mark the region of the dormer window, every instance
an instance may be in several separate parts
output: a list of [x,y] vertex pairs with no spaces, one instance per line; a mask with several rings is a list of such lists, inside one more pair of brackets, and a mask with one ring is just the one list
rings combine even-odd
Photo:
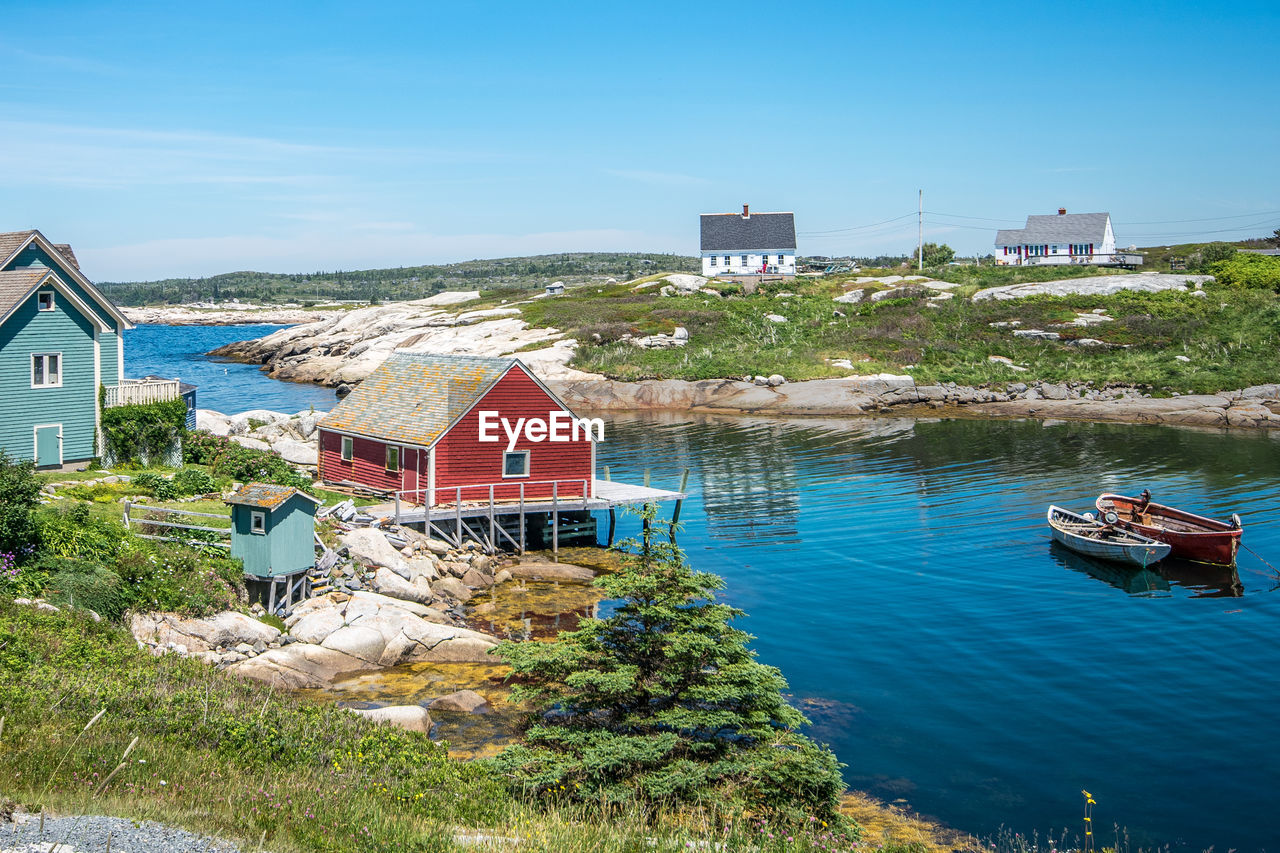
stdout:
[[50,312],[55,310],[55,295],[53,290],[41,291],[37,292],[38,310],[41,312]]

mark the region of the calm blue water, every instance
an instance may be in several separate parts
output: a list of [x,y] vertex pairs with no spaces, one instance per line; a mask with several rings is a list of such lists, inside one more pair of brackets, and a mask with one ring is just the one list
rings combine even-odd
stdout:
[[312,406],[318,411],[329,411],[337,402],[333,390],[310,384],[285,382],[270,379],[257,366],[211,360],[203,354],[230,342],[261,337],[283,327],[273,325],[193,326],[140,325],[125,334],[126,377],[133,378],[149,375],[179,378],[198,387],[197,404],[199,408],[235,413],[255,408],[263,408],[290,413],[305,410]]
[[1280,581],[1245,552],[1236,578],[1183,564],[1161,574],[1120,571],[1052,547],[1043,518],[1048,502],[1087,509],[1099,491],[1137,492],[1148,486],[1159,500],[1224,517],[1239,510],[1249,547],[1280,564],[1280,436],[1131,426],[985,421],[711,419],[682,417],[613,418],[598,459],[620,480],[640,482],[643,467],[654,467],[654,485],[677,486],[679,468],[692,469],[680,540],[694,566],[727,578],[726,600],[743,609],[761,659],[782,669],[814,728],[845,763],[848,783],[975,833],[994,833],[1002,823],[1024,833],[1081,826],[1082,788],[1095,794],[1099,842],[1114,843],[1113,822],[1129,827],[1134,844],[1168,843],[1179,849],[1280,848],[1280,749],[1280,638]]
[[[1119,571],[1052,547],[1043,518],[1048,502],[1085,510],[1099,491],[1152,491],[1157,500],[1223,517],[1240,512],[1248,546],[1280,565],[1280,436],[1171,428],[1003,421],[775,420],[670,416],[612,417],[598,459],[620,480],[640,483],[645,466],[654,468],[654,485],[677,486],[680,468],[692,469],[680,541],[695,566],[727,578],[726,599],[749,614],[744,623],[762,660],[783,669],[798,703],[845,764],[849,783],[977,834],[992,833],[1002,824],[1024,833],[1080,827],[1083,788],[1095,794],[1099,845],[1113,843],[1112,823],[1128,827],[1134,844],[1168,843],[1176,849],[1280,850],[1280,822],[1274,800],[1280,789],[1280,581],[1249,553],[1242,553],[1237,577],[1179,565],[1148,573]],[[127,341],[130,375],[155,372],[197,381],[202,406],[221,410],[331,408],[332,391],[270,380],[251,366],[214,364],[196,355],[224,342],[264,334],[273,327],[139,327]],[[622,520],[620,535],[634,533],[635,520]]]

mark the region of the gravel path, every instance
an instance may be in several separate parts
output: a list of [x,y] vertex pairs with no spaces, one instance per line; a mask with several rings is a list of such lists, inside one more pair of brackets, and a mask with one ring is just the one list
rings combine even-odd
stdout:
[[111,853],[242,853],[242,848],[229,842],[196,834],[155,822],[136,823],[127,819],[99,816],[61,817],[45,817],[42,836],[39,815],[20,815],[12,824],[0,825],[0,853],[106,853],[109,839]]

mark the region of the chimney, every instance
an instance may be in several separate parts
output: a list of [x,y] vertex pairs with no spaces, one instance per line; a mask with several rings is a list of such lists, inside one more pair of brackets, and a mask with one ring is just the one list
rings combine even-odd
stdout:
[[743,210],[742,214],[743,218],[749,218],[749,208],[748,204],[743,204]]
[[1060,215],[1064,215],[1068,212],[1067,211],[1065,207],[1060,207],[1058,210],[1058,214]]

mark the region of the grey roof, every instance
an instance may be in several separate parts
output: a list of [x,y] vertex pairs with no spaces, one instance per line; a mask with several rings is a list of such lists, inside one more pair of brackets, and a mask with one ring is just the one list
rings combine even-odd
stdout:
[[797,246],[793,212],[778,213],[754,213],[744,217],[741,213],[701,214],[701,251],[779,250],[785,249],[794,250]]
[[1006,229],[997,231],[995,246],[1077,243],[1092,243],[1096,246],[1103,244],[1109,213],[1028,215],[1026,226],[1022,229]]
[[437,439],[516,363],[515,359],[457,355],[394,352],[353,390],[322,422],[321,427],[326,430],[362,435],[384,440],[405,442],[427,447]]

